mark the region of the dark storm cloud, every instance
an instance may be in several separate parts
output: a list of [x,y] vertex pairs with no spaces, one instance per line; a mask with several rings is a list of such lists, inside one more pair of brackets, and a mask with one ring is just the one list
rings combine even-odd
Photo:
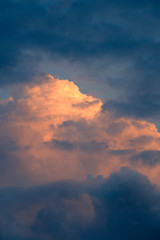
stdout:
[[[135,1],[134,2],[121,0],[105,1],[82,0],[54,1],[32,0],[27,1],[5,0],[0,0],[1,13],[0,20],[0,27],[1,33],[0,46],[1,50],[0,67],[1,84],[20,81],[26,81],[38,74],[46,73],[46,67],[48,62],[54,62],[49,66],[53,66],[55,61],[60,62],[65,59],[72,64],[76,62],[82,73],[85,68],[86,75],[94,81],[99,81],[103,84],[106,83],[120,91],[120,100],[116,99],[107,103],[103,109],[114,109],[121,114],[137,117],[150,117],[159,115],[158,109],[160,104],[160,97],[159,92],[160,88],[159,81],[160,69],[159,65],[160,57],[160,32],[159,28],[160,20],[159,14],[160,10],[160,4],[157,0]],[[74,75],[74,66],[70,68],[70,76]],[[65,75],[65,69],[61,68]]]
[[0,231],[2,240],[13,239],[25,239],[29,240],[52,239],[58,240],[63,239],[74,239],[85,240],[92,239],[96,240],[101,239],[111,239],[116,240],[117,238],[125,240],[131,239],[150,239],[159,240],[160,234],[159,226],[160,222],[160,194],[154,185],[152,185],[146,177],[138,173],[127,168],[122,168],[120,172],[114,173],[107,179],[100,178],[94,179],[89,179],[84,182],[58,182],[48,185],[23,189],[15,187],[3,188],[0,189],[0,208],[1,212],[0,221]]

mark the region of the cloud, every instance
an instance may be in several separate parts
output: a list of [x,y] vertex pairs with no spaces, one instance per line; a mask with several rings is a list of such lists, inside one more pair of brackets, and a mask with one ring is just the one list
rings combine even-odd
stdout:
[[[106,92],[104,97],[108,98],[105,107],[106,109],[111,108],[117,112],[126,116],[153,120],[159,116],[159,50],[159,42],[160,38],[159,23],[159,14],[160,4],[156,1],[135,1],[132,4],[127,1],[101,1],[101,5],[97,1],[83,0],[78,1],[72,0],[66,1],[42,1],[38,0],[28,1],[0,0],[2,12],[0,29],[2,37],[0,41],[1,50],[0,71],[0,85],[2,85],[33,80],[35,76],[44,74],[50,72],[60,77],[64,76],[73,79],[81,79],[77,82],[88,87],[88,81],[92,90],[99,87]],[[109,94],[112,88],[113,94]]]
[[160,161],[160,151],[143,151],[139,153],[140,154],[134,155],[132,156],[132,160],[135,161],[142,161],[142,163],[146,165],[153,166],[157,165]]
[[[101,100],[81,93],[78,88],[74,83],[67,80],[63,80],[55,79],[51,76],[46,76],[46,78],[37,80],[37,83],[31,83],[28,85],[20,85],[12,89],[12,101],[2,100],[1,103],[3,110],[1,113],[1,137],[0,141],[2,156],[1,163],[6,172],[11,172],[9,179],[7,174],[1,176],[6,184],[14,182],[23,184],[23,178],[26,178],[26,184],[33,184],[44,181],[51,181],[54,179],[68,178],[87,174],[83,173],[77,174],[79,166],[84,173],[85,166],[80,167],[79,164],[80,156],[78,156],[76,150],[81,152],[81,148],[85,148],[83,140],[83,135],[81,139],[77,139],[74,143],[74,138],[69,139],[69,136],[67,132],[62,136],[58,136],[62,128],[63,124],[75,122],[82,122],[82,127],[84,124],[87,131],[90,121],[99,113],[102,104]],[[101,147],[99,141],[94,142],[92,138],[91,140],[86,140],[88,147],[97,149]],[[73,105],[84,103],[87,101],[89,104],[84,108],[75,108]],[[15,164],[15,171],[10,170],[11,163]],[[4,156],[9,160],[3,161]],[[67,155],[65,150],[70,150]],[[66,165],[68,170],[66,171]]]
[[[104,110],[109,110],[113,111],[116,115],[121,116],[137,118],[142,119],[149,119],[153,121],[159,118],[159,114],[158,110],[159,106],[159,94],[155,92],[157,92],[156,88],[158,88],[157,83],[155,83],[156,87],[148,85],[148,89],[144,90],[141,90],[138,85],[138,87],[141,94],[134,92],[131,89],[130,93],[131,95],[130,97],[126,96],[124,100],[116,99],[109,101],[106,102],[103,107]],[[145,79],[142,83],[144,88],[145,84]],[[151,92],[154,91],[154,93]]]
[[[0,87],[4,87],[0,101],[0,240],[36,240],[53,239],[57,240],[68,239],[86,240],[91,239],[132,239],[160,239],[159,225],[160,221],[160,203],[159,180],[160,164],[159,160],[160,144],[160,134],[152,122],[159,120],[159,72],[159,43],[160,39],[159,22],[159,16],[160,4],[155,0],[136,1],[130,2],[126,0],[100,1],[92,0],[27,0],[0,0],[1,11],[0,22],[0,29],[1,33],[0,44],[1,57],[0,62]],[[88,90],[95,93],[89,95],[81,93],[76,84],[82,89]],[[105,99],[105,104],[98,98],[98,94]],[[8,89],[12,89],[7,100]],[[45,73],[55,74],[55,78]],[[61,80],[61,78],[76,81]]]
[[[0,138],[0,173],[1,186],[18,185],[26,186],[50,182],[65,179],[85,179],[88,174],[97,175],[103,175],[107,177],[113,172],[119,170],[121,166],[128,166],[148,176],[153,183],[159,184],[158,178],[160,165],[156,154],[159,150],[160,135],[154,124],[145,121],[126,118],[115,117],[110,111],[101,111],[103,105],[101,100],[85,94],[81,93],[78,87],[73,82],[66,80],[59,80],[49,75],[44,78],[37,79],[35,83],[24,84],[20,84],[12,88],[10,99],[1,100],[0,105],[0,129],[1,133]],[[144,152],[151,152],[155,155],[157,160],[153,161],[152,157],[144,157],[140,155]]]
[[69,151],[74,149],[74,144],[70,143],[72,142],[66,141],[61,141],[56,139],[52,139],[52,141],[51,141],[54,147],[64,150],[69,150]]
[[160,203],[159,205],[160,195],[159,190],[144,176],[137,172],[123,167],[119,172],[114,173],[106,179],[86,180],[82,182],[67,181],[56,182],[49,185],[38,186],[33,188],[22,188],[12,187],[0,189],[1,214],[0,221],[0,232],[3,240],[10,239],[25,239],[29,240],[44,239],[53,239],[58,240],[66,238],[67,239],[103,239],[108,238],[117,239],[117,236],[124,240],[131,239],[153,239],[158,240],[160,236],[159,228],[160,216]]

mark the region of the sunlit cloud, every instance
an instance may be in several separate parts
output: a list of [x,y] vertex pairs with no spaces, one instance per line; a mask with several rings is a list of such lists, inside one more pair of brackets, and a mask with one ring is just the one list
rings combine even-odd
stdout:
[[[12,89],[10,98],[6,100],[1,100],[0,105],[1,112],[0,117],[0,127],[1,135],[0,137],[1,171],[6,174],[0,174],[1,186],[13,184],[28,185],[44,183],[64,179],[85,179],[87,174],[102,175],[107,178],[112,172],[117,171],[123,166],[128,166],[145,174],[154,182],[158,183],[158,176],[160,168],[159,160],[157,155],[160,150],[160,134],[153,123],[129,118],[118,118],[110,111],[103,111],[102,108],[103,103],[100,99],[81,93],[78,87],[72,81],[56,79],[50,75],[47,76],[27,85],[21,84]],[[147,153],[148,159],[144,159]]]

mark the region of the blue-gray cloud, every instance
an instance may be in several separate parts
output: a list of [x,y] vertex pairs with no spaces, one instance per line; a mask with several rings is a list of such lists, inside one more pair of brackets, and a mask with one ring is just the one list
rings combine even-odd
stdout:
[[50,185],[28,188],[22,188],[12,187],[0,189],[0,208],[1,212],[0,221],[0,227],[1,239],[5,240],[10,239],[28,239],[26,240],[53,239],[57,240],[64,239],[88,239],[111,239],[116,240],[117,238],[125,240],[131,239],[153,239],[158,240],[160,236],[159,226],[160,222],[160,192],[149,181],[146,177],[138,173],[127,168],[122,168],[120,172],[114,173],[107,179],[89,179],[84,182],[56,182]]
[[106,142],[99,142],[94,140],[88,141],[84,140],[83,142],[75,142],[73,143],[67,140],[63,140],[53,139],[52,140],[51,142],[44,143],[46,144],[50,147],[52,148],[56,148],[61,150],[72,151],[76,149],[79,149],[85,152],[92,152],[101,151],[108,148]]
[[[44,74],[47,70],[46,66],[48,62],[52,62],[51,66],[56,70],[55,61],[62,62],[64,59],[74,66],[70,68],[70,77],[75,74],[74,63],[76,63],[79,69],[79,73],[86,75],[98,84],[106,84],[118,90],[120,94],[120,99],[115,99],[106,103],[105,108],[114,110],[120,114],[131,116],[144,118],[145,117],[149,118],[160,116],[158,111],[160,99],[159,90],[160,90],[159,81],[160,70],[159,65],[160,56],[159,52],[160,44],[159,15],[160,7],[160,3],[155,0],[137,1],[131,2],[126,0],[122,1],[115,0],[111,2],[102,0],[101,2],[88,0],[49,1],[37,0],[30,1],[0,0],[1,11],[0,24],[1,37],[0,42],[1,49],[0,68],[0,85],[14,82],[31,80],[36,74]],[[63,63],[61,68],[65,77],[65,69]]]
[[160,163],[160,151],[153,151],[149,150],[151,151],[143,151],[139,153],[134,155],[131,157],[131,161],[135,162],[137,161],[141,161],[144,165],[153,166],[154,166]]

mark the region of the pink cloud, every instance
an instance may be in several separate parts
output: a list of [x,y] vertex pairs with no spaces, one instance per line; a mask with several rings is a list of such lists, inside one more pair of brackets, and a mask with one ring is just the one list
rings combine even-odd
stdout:
[[[111,112],[101,112],[102,100],[81,93],[79,89],[73,82],[66,80],[58,80],[49,75],[44,79],[40,79],[35,83],[31,83],[25,86],[21,85],[12,90],[12,96],[7,100],[2,100],[0,104],[3,109],[0,116],[0,128],[1,134],[0,138],[1,160],[1,168],[5,173],[0,175],[1,185],[7,185],[14,184],[27,185],[44,183],[56,180],[67,179],[85,179],[88,173],[95,175],[101,174],[106,177],[123,166],[129,166],[147,175],[153,182],[157,182],[160,167],[158,160],[154,166],[152,160],[145,163],[140,154],[147,151],[157,152],[160,151],[160,134],[157,130],[154,124],[144,121],[126,118],[115,118]],[[133,156],[140,156],[136,158]]]

